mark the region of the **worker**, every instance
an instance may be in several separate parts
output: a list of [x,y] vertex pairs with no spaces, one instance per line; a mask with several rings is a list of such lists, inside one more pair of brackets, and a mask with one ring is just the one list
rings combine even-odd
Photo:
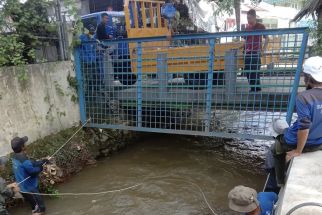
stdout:
[[46,209],[45,204],[43,198],[36,193],[39,193],[38,187],[39,185],[38,179],[38,175],[42,172],[44,164],[50,162],[46,159],[39,161],[32,161],[26,156],[25,152],[26,146],[24,145],[28,142],[28,137],[16,137],[12,139],[11,144],[12,150],[15,152],[12,158],[13,170],[17,183],[18,183],[23,196],[29,203],[32,209],[32,215],[40,215],[44,214]]
[[100,24],[97,26],[96,37],[99,41],[101,41],[111,39],[113,38],[111,34],[111,32],[109,32],[108,24],[109,22],[109,17],[107,13],[103,13],[101,16],[102,20]]
[[[5,202],[6,198],[10,198],[14,196],[14,194],[20,191],[18,186],[17,183],[13,183],[6,185],[6,184],[5,180],[1,177],[0,178],[0,215],[9,215],[8,211],[7,211]],[[4,171],[6,165],[7,159],[6,157],[1,157],[0,160],[0,171]]]
[[168,31],[166,35],[166,36],[168,40],[172,40],[172,35],[174,34],[174,30],[172,26],[172,23],[176,17],[177,13],[177,12],[175,8],[173,3],[166,3],[168,4],[164,4],[161,9],[161,13],[162,17],[163,17],[168,20],[168,26],[167,26],[169,30]]
[[113,7],[110,5],[107,7],[107,11],[113,11]]
[[322,126],[322,57],[315,56],[317,57],[312,57],[306,60],[303,65],[304,79],[306,90],[298,94],[296,100],[296,105],[297,119],[291,127],[284,129],[284,132],[276,137],[275,142],[268,153],[267,159],[273,159],[275,169],[277,184],[278,186],[282,186],[285,182],[285,174],[287,166],[287,162],[296,156],[300,156],[302,152],[308,152],[322,149],[322,134],[321,130]]
[[230,191],[228,195],[229,207],[232,210],[236,212],[242,213],[246,215],[272,215],[273,213],[274,206],[277,201],[278,198],[275,192],[261,192],[257,194],[256,190],[251,188],[240,185],[235,187]]
[[[245,74],[246,74],[250,87],[250,92],[257,92],[261,91],[260,82],[260,73],[259,71],[261,67],[261,56],[263,52],[267,49],[268,41],[268,37],[264,36],[265,40],[264,47],[262,41],[262,35],[253,35],[251,36],[245,36],[245,49],[244,70],[246,70]],[[256,12],[253,8],[247,12],[247,18],[248,24],[245,29],[246,31],[265,30],[265,26],[262,24],[257,22],[256,17]]]
[[96,28],[93,25],[89,24],[80,37],[81,42],[80,49],[80,53],[81,63],[83,71],[84,79],[88,84],[86,89],[85,90],[85,94],[86,98],[92,99],[95,94],[100,88],[99,86],[100,86],[103,81],[104,75],[101,71],[98,66],[98,59],[100,59],[98,53],[97,55],[98,44],[94,36]]

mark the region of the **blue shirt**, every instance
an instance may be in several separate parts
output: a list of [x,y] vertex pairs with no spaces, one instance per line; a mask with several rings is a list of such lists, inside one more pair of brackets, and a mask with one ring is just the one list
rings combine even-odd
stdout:
[[115,35],[115,31],[113,27],[108,25],[107,27],[106,25],[106,31],[107,35],[111,35],[113,38]]
[[94,37],[90,37],[90,35],[84,34],[83,33],[80,37],[81,42],[80,51],[80,57],[82,62],[90,64],[93,63],[95,63],[97,58],[96,49],[96,41]]
[[257,198],[259,202],[261,211],[260,215],[272,215],[273,213],[273,208],[275,203],[277,202],[278,198],[277,194],[273,192],[259,192],[257,196]]
[[309,129],[309,135],[306,144],[306,146],[318,145],[322,144],[322,88],[315,88],[313,89],[307,90],[298,94],[296,101],[296,109],[298,117],[294,124],[289,128],[285,131],[284,136],[286,143],[290,145],[296,145],[298,141],[297,138],[297,134],[298,130],[302,130]]
[[33,192],[38,189],[38,176],[39,174],[42,170],[42,162],[33,162],[27,158],[24,154],[14,154],[13,159],[12,157],[13,170],[15,177],[16,182],[22,184],[19,184],[21,191],[26,192]]

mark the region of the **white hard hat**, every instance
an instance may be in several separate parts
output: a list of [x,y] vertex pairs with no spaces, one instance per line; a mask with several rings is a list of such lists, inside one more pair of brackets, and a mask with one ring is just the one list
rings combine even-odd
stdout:
[[303,68],[303,72],[310,75],[318,82],[322,82],[322,57],[316,56],[314,57],[308,58],[304,63]]
[[273,131],[273,136],[275,136],[275,137],[279,135],[279,134],[283,134],[286,128],[287,129],[289,127],[288,122],[287,124],[286,120],[282,119],[273,119],[272,125]]

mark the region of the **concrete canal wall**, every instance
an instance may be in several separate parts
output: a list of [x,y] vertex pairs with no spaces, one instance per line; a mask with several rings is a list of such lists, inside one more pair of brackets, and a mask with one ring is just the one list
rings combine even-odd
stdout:
[[0,156],[7,154],[11,152],[10,143],[11,138],[17,135],[21,136],[28,135],[30,142],[57,132],[64,129],[69,128],[78,124],[80,120],[79,113],[79,108],[74,79],[69,77],[75,77],[72,62],[60,62],[31,65],[22,68],[12,67],[0,69],[0,108],[1,112],[0,117]]

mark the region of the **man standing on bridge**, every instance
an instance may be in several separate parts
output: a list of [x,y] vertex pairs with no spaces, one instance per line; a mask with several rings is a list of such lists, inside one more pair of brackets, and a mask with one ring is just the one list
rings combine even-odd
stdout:
[[[266,50],[268,43],[268,37],[264,35],[265,41],[264,46],[262,46],[262,35],[254,35],[250,36],[245,36],[245,49],[244,70],[246,70],[245,74],[246,74],[250,87],[250,92],[256,92],[261,91],[260,82],[260,75],[259,71],[261,67],[261,53]],[[257,22],[256,17],[256,12],[253,8],[247,12],[247,16],[248,24],[245,30],[248,31],[265,30],[265,26],[262,24]]]
[[[110,24],[112,23],[107,13],[103,13],[101,16],[102,21],[101,22],[97,27],[96,34],[96,38],[99,42],[97,46],[98,53],[97,58],[98,63],[99,67],[99,77],[98,81],[99,83],[98,88],[100,89],[104,86],[105,72],[104,65],[107,61],[105,57],[109,54],[109,45],[104,45],[102,42],[105,40],[109,40],[113,39],[113,29],[111,25]],[[115,78],[117,78],[116,75]]]
[[80,54],[82,69],[83,69],[85,82],[88,83],[87,88],[85,91],[85,97],[92,98],[93,98],[94,94],[98,91],[100,84],[98,81],[101,80],[99,75],[97,57],[98,59],[97,52],[97,45],[95,37],[94,39],[95,30],[96,30],[94,26],[90,24],[87,28],[89,29],[84,29],[84,33],[80,36],[81,43],[80,48]]
[[286,162],[290,161],[293,157],[300,156],[302,152],[316,151],[322,149],[322,57],[311,57],[305,61],[303,66],[304,80],[307,90],[298,94],[296,100],[296,109],[298,118],[293,125],[285,130],[284,133],[277,136],[276,140],[271,149],[274,159],[274,163],[277,182],[279,186],[284,184],[286,166]]
[[100,41],[112,39],[112,33],[109,26],[108,27],[109,21],[110,23],[109,17],[107,13],[103,13],[101,16],[102,21],[101,22],[97,27],[96,35],[96,39],[98,39]]

